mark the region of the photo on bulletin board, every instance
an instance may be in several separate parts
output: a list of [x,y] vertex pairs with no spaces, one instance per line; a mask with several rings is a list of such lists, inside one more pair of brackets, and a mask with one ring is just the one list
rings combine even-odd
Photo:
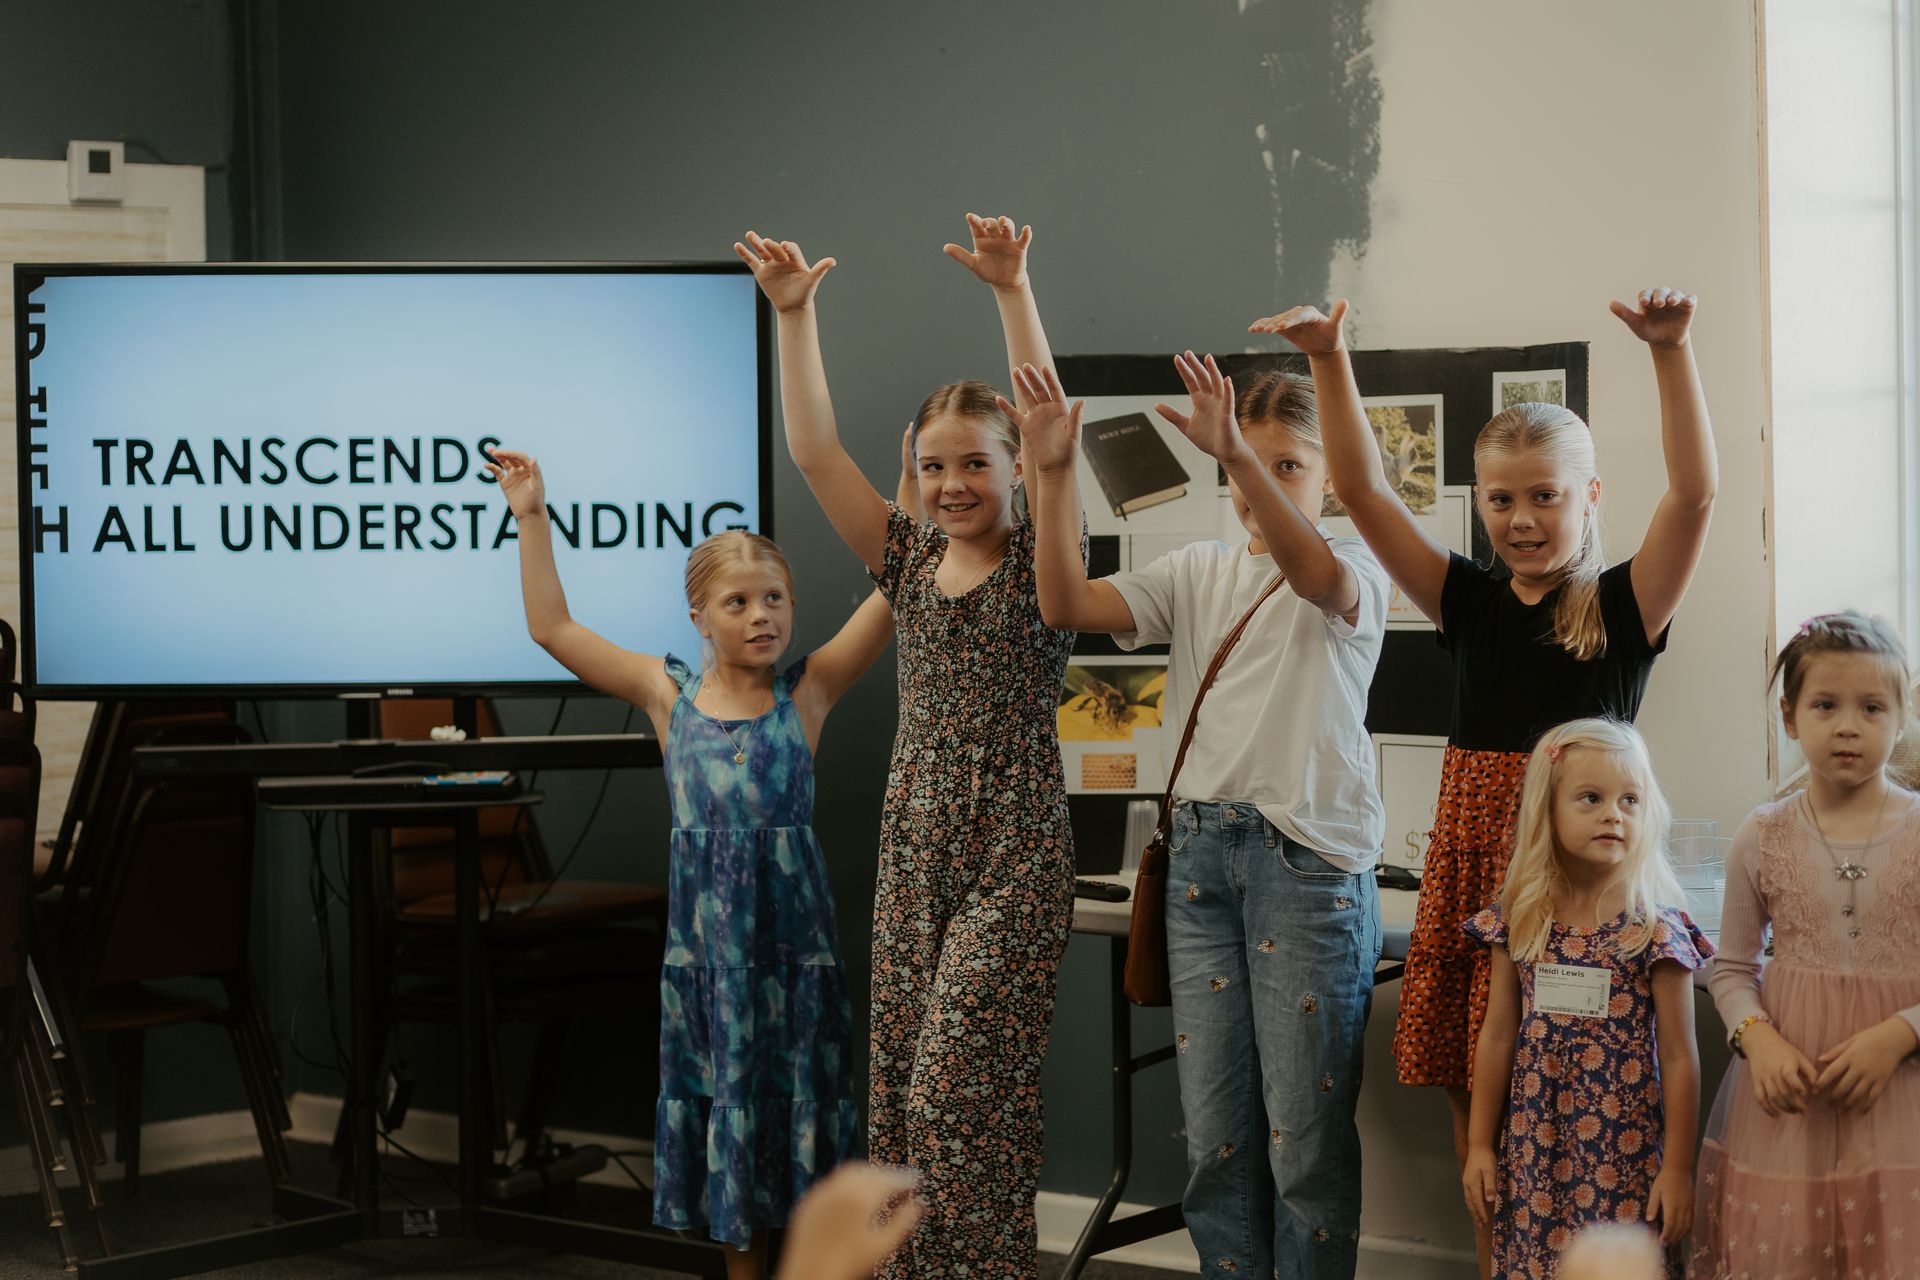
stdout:
[[1057,710],[1058,731],[1069,794],[1160,792],[1166,787],[1161,714],[1167,675],[1167,659],[1163,656],[1094,656],[1075,654],[1067,667]]
[[1090,536],[1177,538],[1182,543],[1217,536],[1216,504],[1218,464],[1153,410],[1162,401],[1182,413],[1191,412],[1189,396],[1087,396],[1076,468],[1080,496]]
[[1509,372],[1495,372],[1493,376],[1492,410],[1498,414],[1518,403],[1544,403],[1565,406],[1567,381],[1565,369],[1539,369]]
[[1419,871],[1425,855],[1436,810],[1446,740],[1445,736],[1375,734],[1376,774],[1385,815],[1385,833],[1382,856],[1384,863]]
[[[1389,485],[1393,488],[1416,516],[1427,514],[1435,504],[1440,483],[1439,464],[1443,448],[1444,397],[1439,394],[1389,395],[1363,397],[1363,406],[1374,434]],[[1345,516],[1345,509],[1330,492],[1323,501],[1322,516]]]

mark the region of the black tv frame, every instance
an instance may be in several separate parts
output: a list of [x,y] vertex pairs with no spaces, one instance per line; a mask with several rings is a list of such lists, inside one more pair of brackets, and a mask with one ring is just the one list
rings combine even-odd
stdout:
[[[36,675],[29,436],[30,428],[28,337],[30,297],[42,282],[55,277],[178,275],[388,275],[515,274],[752,275],[749,267],[735,259],[706,262],[468,262],[16,263],[13,269],[17,493],[19,527],[21,685],[40,701],[84,701],[210,697],[293,699],[367,699],[387,697],[573,696],[588,690],[579,680],[459,682],[78,685],[41,683]],[[754,291],[759,469],[760,533],[774,537],[772,458],[772,311],[759,290]]]

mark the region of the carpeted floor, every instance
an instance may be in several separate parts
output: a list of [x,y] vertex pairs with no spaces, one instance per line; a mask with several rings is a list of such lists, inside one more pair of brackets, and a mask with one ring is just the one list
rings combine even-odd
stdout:
[[[463,1240],[434,1239],[372,1243],[212,1273],[224,1277],[259,1277],[263,1280],[362,1280],[367,1277],[428,1279],[463,1275],[546,1277],[621,1277],[633,1280],[679,1275],[643,1267]],[[238,1161],[144,1177],[136,1199],[124,1202],[117,1182],[105,1186],[107,1228],[118,1253],[227,1234],[273,1221],[264,1170],[259,1161]],[[37,1195],[0,1198],[0,1280],[43,1280],[63,1274],[54,1232],[44,1226]],[[646,1214],[640,1191],[583,1185],[565,1214],[603,1224],[630,1226]],[[440,1174],[392,1156],[385,1167],[392,1177],[384,1202],[389,1207],[406,1207],[401,1192],[424,1204],[447,1203],[451,1198]],[[333,1178],[325,1148],[297,1143],[290,1147],[298,1186],[329,1189]],[[1083,1274],[1090,1280],[1172,1280],[1176,1273],[1095,1261]],[[98,1245],[76,1189],[66,1191],[73,1235],[83,1257],[98,1257]],[[1042,1280],[1058,1278],[1063,1258],[1043,1254]]]

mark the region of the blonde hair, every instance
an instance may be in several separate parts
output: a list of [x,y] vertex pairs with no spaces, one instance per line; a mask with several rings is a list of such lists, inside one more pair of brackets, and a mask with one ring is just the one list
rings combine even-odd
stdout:
[[1499,901],[1508,927],[1508,953],[1516,960],[1537,960],[1543,953],[1552,922],[1552,885],[1558,873],[1558,845],[1553,824],[1556,787],[1568,751],[1581,749],[1605,753],[1624,764],[1641,795],[1641,814],[1635,839],[1618,874],[1626,889],[1628,925],[1621,937],[1623,955],[1637,955],[1654,939],[1659,905],[1680,903],[1684,893],[1664,854],[1672,817],[1669,805],[1658,783],[1644,739],[1631,725],[1610,719],[1590,718],[1567,722],[1548,731],[1535,746],[1524,775],[1513,851]]
[[[1476,474],[1484,458],[1528,453],[1542,455],[1556,467],[1576,475],[1583,491],[1597,475],[1591,430],[1579,416],[1563,406],[1522,401],[1497,414],[1479,431],[1474,448]],[[1605,652],[1606,636],[1598,595],[1599,577],[1606,566],[1599,531],[1598,501],[1583,513],[1585,522],[1579,546],[1563,569],[1553,626],[1554,640],[1578,660],[1590,660]]]
[[1006,450],[1010,457],[1017,461],[1020,453],[1020,438],[1017,425],[998,405],[999,393],[990,385],[977,380],[965,380],[939,386],[924,400],[913,421],[912,440],[916,454],[919,435],[932,420],[942,416],[962,417],[978,421],[992,439]]
[[1235,416],[1243,429],[1265,424],[1277,425],[1287,432],[1298,445],[1325,453],[1312,380],[1305,376],[1279,369],[1268,369],[1257,374],[1236,393]]
[[[695,546],[688,556],[684,576],[686,598],[690,609],[703,610],[716,580],[724,571],[740,567],[771,569],[784,581],[790,598],[794,593],[791,567],[784,554],[772,540],[762,535],[740,530],[731,530],[710,536]],[[714,655],[711,641],[702,640],[703,666],[711,667]]]
[[1784,646],[1773,665],[1769,682],[1778,682],[1787,709],[1795,708],[1811,659],[1824,654],[1862,654],[1873,658],[1885,677],[1896,708],[1903,718],[1911,711],[1911,677],[1903,645],[1887,620],[1852,610],[1817,615],[1806,620]]

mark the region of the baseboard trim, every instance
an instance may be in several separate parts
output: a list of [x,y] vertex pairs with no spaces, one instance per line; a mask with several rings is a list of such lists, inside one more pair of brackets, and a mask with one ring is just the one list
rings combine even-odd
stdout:
[[[1478,1280],[1477,1263],[1473,1253],[1437,1246],[1421,1241],[1362,1233],[1356,1280]],[[1038,1195],[1036,1205],[1039,1246],[1044,1253],[1069,1254],[1098,1203],[1097,1198],[1044,1191]],[[1184,1230],[1098,1255],[1103,1260],[1190,1274],[1201,1273],[1200,1261],[1189,1236]],[[1155,1207],[1123,1202],[1112,1216],[1120,1219]]]
[[[249,1111],[241,1110],[147,1124],[142,1133],[142,1174],[153,1174],[259,1156],[258,1140]],[[1412,1240],[1362,1233],[1358,1280],[1474,1280],[1478,1270],[1472,1253]],[[1035,1205],[1040,1250],[1063,1255],[1070,1252],[1098,1203],[1094,1197],[1042,1191]],[[394,1137],[423,1158],[450,1163],[458,1157],[458,1122],[452,1114],[414,1109]],[[1200,1262],[1187,1233],[1182,1231],[1100,1255],[1105,1260],[1195,1275]],[[292,1122],[288,1140],[316,1144],[331,1143],[343,1102],[331,1095],[296,1092],[288,1102]],[[555,1129],[554,1139],[575,1145],[596,1143],[626,1154],[626,1164],[645,1183],[651,1178],[651,1141],[644,1138]],[[27,1194],[38,1190],[29,1154],[24,1145],[0,1149],[0,1196]],[[634,1187],[634,1180],[615,1163],[582,1180],[599,1186]],[[101,1181],[118,1181],[124,1170],[111,1160],[94,1171]],[[1150,1206],[1122,1202],[1115,1217],[1146,1211]],[[62,1175],[62,1185],[74,1185],[72,1171]],[[102,1136],[111,1152],[112,1134]]]
[[[142,1176],[260,1156],[259,1142],[250,1111],[240,1110],[145,1124],[142,1128],[140,1168]],[[24,1144],[0,1149],[0,1197],[38,1192],[38,1185],[29,1149]],[[58,1177],[63,1188],[79,1185],[64,1138],[65,1119],[56,1112],[56,1123],[62,1134],[61,1154],[68,1160],[69,1169]],[[121,1163],[111,1159],[94,1169],[94,1176],[101,1182],[119,1181],[125,1174]],[[114,1148],[114,1133],[102,1132],[101,1139],[110,1156]]]

